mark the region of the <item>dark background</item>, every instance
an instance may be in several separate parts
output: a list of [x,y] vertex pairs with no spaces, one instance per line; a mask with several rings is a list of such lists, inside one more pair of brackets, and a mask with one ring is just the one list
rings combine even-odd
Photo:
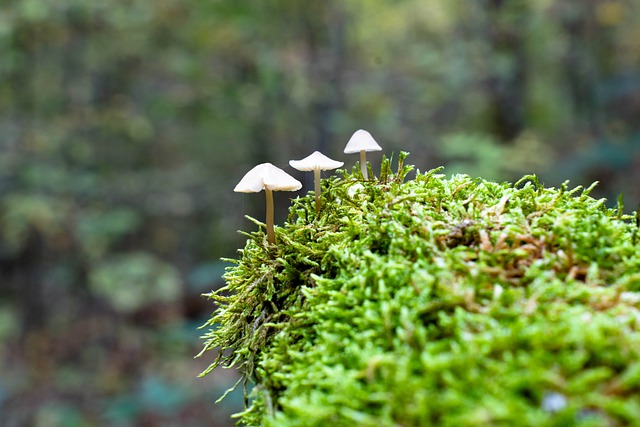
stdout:
[[[640,193],[640,0],[323,0],[152,0],[5,0],[0,3],[0,425],[5,426],[230,426],[228,414],[242,408],[241,392],[214,406],[213,402],[236,378],[234,370],[220,370],[201,380],[195,377],[213,360],[213,353],[194,360],[202,345],[199,329],[214,308],[199,294],[221,286],[222,257],[234,257],[245,239],[235,231],[256,229],[243,215],[264,219],[264,195],[232,193],[233,187],[252,166],[266,161],[279,165],[311,188],[311,178],[291,169],[287,162],[319,150],[351,167],[358,157],[341,153],[351,134],[359,128],[370,130],[387,155],[409,150],[409,161],[422,171],[444,164],[448,174],[460,172],[495,180],[510,180],[535,172],[547,186],[601,183],[591,195],[608,198],[610,207],[623,192],[627,213],[638,208]],[[276,193],[276,221],[284,221],[289,198],[301,193]],[[377,168],[382,155],[368,156]]]

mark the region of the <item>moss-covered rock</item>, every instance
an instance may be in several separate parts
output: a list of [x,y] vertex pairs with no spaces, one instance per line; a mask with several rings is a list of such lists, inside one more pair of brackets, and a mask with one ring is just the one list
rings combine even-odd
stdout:
[[238,368],[253,385],[245,411],[238,416],[245,425],[288,426],[516,426],[611,426],[640,424],[640,267],[638,216],[625,215],[588,196],[588,189],[545,188],[531,175],[514,184],[489,182],[459,174],[448,179],[434,170],[405,179],[411,168],[403,166],[404,152],[394,174],[385,158],[379,178],[363,182],[359,171],[323,181],[323,210],[316,216],[313,195],[294,200],[287,223],[276,231],[277,245],[269,246],[262,230],[247,234],[247,244],[226,274],[226,288],[208,295],[219,305],[207,326],[205,350],[217,349],[219,355],[208,371],[219,365]]

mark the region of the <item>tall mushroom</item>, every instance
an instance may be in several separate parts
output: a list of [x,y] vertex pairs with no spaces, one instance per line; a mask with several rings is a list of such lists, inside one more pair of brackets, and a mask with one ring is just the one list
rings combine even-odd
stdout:
[[267,236],[269,244],[275,244],[274,223],[273,191],[293,191],[298,190],[303,186],[300,182],[281,169],[270,163],[262,163],[248,171],[234,189],[235,192],[241,192],[246,193],[259,192],[264,189],[266,194],[266,214]]
[[354,133],[348,142],[344,150],[344,153],[360,153],[360,164],[362,173],[365,180],[369,178],[368,177],[366,162],[366,152],[373,151],[380,151],[382,150],[370,133],[365,130],[360,129]]
[[300,171],[314,171],[314,190],[316,215],[320,211],[321,205],[320,197],[321,187],[320,171],[325,170],[332,170],[337,168],[343,166],[343,162],[336,161],[329,158],[318,151],[316,151],[302,160],[292,160],[288,162],[292,167]]

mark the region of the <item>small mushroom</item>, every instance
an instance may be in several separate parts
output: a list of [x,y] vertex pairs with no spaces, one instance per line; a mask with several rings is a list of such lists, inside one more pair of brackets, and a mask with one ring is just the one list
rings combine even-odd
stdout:
[[348,154],[360,152],[360,164],[362,173],[365,180],[369,178],[368,177],[366,162],[366,152],[373,151],[380,151],[382,150],[370,133],[365,130],[360,129],[355,132],[350,139],[343,152]]
[[241,192],[246,193],[259,192],[264,189],[266,194],[266,214],[267,236],[269,244],[275,244],[274,224],[273,191],[294,191],[298,190],[303,186],[300,182],[281,169],[270,163],[263,163],[256,166],[249,171],[234,188],[234,192]]
[[316,151],[302,160],[291,160],[289,163],[292,167],[300,171],[314,171],[314,189],[316,214],[320,211],[321,203],[320,199],[321,187],[320,171],[325,170],[332,170],[337,168],[343,166],[343,162],[336,161],[329,158],[318,151]]

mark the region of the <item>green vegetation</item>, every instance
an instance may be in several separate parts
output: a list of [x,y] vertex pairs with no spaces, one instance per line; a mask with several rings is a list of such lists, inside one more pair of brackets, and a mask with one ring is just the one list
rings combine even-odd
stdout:
[[[342,153],[350,134],[361,127],[370,131],[386,152],[411,151],[411,162],[424,171],[445,164],[447,175],[462,173],[495,181],[515,181],[525,174],[535,174],[549,186],[559,187],[566,178],[577,184],[601,181],[590,196],[609,199],[609,209],[622,191],[629,211],[638,209],[640,194],[640,0],[395,0],[253,1],[231,0],[4,0],[0,2],[0,410],[2,427],[177,425],[181,427],[229,427],[229,414],[242,410],[241,390],[214,407],[209,400],[238,381],[236,370],[221,370],[203,380],[195,378],[211,361],[191,358],[202,346],[197,328],[210,317],[213,302],[200,295],[223,285],[221,257],[232,257],[246,239],[235,231],[243,227],[245,214],[265,220],[265,197],[236,194],[231,189],[251,167],[266,161],[285,169],[310,190],[312,177],[286,165],[316,150],[350,164],[359,157]],[[291,194],[274,194],[275,224],[284,224]],[[309,272],[330,279],[318,257],[310,254]],[[379,154],[367,156],[379,172]]]
[[621,204],[614,210],[588,195],[592,188],[545,188],[535,176],[526,176],[515,184],[492,182],[463,175],[447,178],[436,169],[405,179],[412,168],[402,164],[406,153],[401,153],[395,174],[388,159],[383,159],[379,178],[365,182],[358,168],[323,181],[323,210],[316,217],[313,194],[294,200],[285,226],[276,228],[276,245],[268,245],[261,222],[259,231],[244,234],[248,239],[238,258],[226,272],[226,287],[207,295],[219,305],[207,325],[205,350],[218,350],[218,356],[206,373],[219,366],[237,367],[247,381],[255,384],[239,420],[247,425],[290,426],[421,426],[521,425],[534,426],[632,426],[640,412],[640,257],[638,253],[638,215],[625,215]]

